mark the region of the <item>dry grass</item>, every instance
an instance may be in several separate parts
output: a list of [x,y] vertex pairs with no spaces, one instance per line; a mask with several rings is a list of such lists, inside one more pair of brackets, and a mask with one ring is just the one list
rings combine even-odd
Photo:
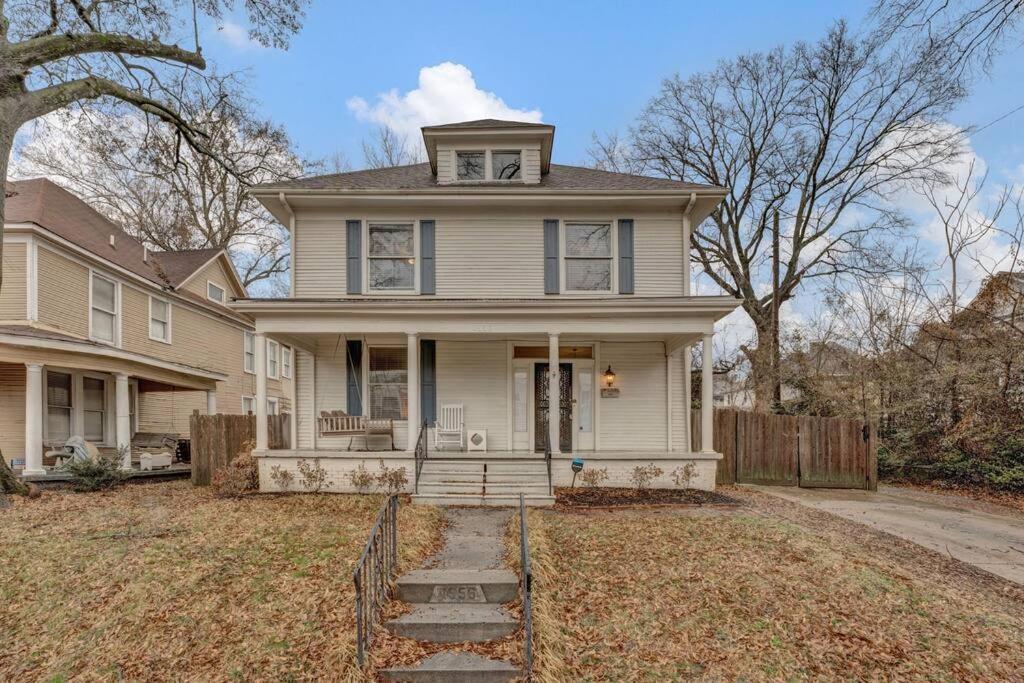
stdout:
[[752,510],[716,515],[666,511],[587,512],[531,511],[530,520],[536,587],[535,620],[538,631],[537,681],[710,679],[715,680],[870,679],[939,680],[1022,680],[1024,669],[1024,609],[1019,601],[969,584],[927,580],[921,573],[905,571],[882,550],[869,549],[829,529],[819,533]]
[[[12,508],[0,511],[0,680],[95,680],[362,679],[354,664],[354,623],[351,572],[380,504],[381,496],[299,495],[221,499],[184,482],[131,486],[100,494],[44,493],[40,500],[16,500]],[[437,541],[438,510],[427,507],[402,505],[400,513],[400,554],[404,568],[417,565]]]

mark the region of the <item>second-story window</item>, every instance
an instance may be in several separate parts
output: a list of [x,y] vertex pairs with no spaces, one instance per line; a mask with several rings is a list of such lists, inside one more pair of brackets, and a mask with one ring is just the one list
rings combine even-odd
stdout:
[[369,289],[378,291],[397,290],[413,290],[415,281],[415,253],[414,226],[410,224],[370,224],[368,230],[368,271]]
[[250,332],[244,332],[243,347],[243,367],[245,372],[251,374],[255,374],[255,335]]
[[486,154],[482,151],[458,151],[456,155],[457,176],[458,180],[485,180],[485,168]]
[[112,344],[117,344],[117,323],[118,317],[117,284],[112,281],[93,273],[91,287],[91,301],[90,336],[96,340]]
[[492,177],[493,180],[518,180],[521,176],[521,153],[518,151],[493,151],[491,155]]
[[612,287],[612,226],[607,223],[567,223],[565,227],[565,286],[567,291],[586,292],[610,291]]
[[279,352],[280,346],[276,341],[268,340],[267,343],[267,374],[269,378],[275,379],[279,378],[279,366],[280,362],[279,357]]
[[150,297],[150,338],[154,340],[166,343],[170,343],[170,323],[171,307],[169,302],[155,297]]

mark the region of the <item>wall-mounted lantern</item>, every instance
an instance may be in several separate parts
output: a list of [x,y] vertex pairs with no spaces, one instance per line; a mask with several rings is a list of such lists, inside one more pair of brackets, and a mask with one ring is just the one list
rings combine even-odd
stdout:
[[603,375],[604,380],[607,388],[612,388],[616,377],[616,375],[609,364],[607,369]]

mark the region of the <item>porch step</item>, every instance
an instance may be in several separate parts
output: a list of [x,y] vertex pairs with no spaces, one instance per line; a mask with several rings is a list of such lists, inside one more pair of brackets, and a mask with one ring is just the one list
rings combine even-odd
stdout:
[[464,569],[423,569],[407,572],[397,580],[397,598],[405,602],[414,603],[482,603],[499,604],[511,601],[516,597],[518,589],[518,578],[514,573],[508,570]]
[[424,468],[420,476],[421,484],[427,482],[476,483],[509,483],[542,484],[546,485],[548,480],[546,471],[542,472],[507,473],[496,473],[488,472],[485,479],[483,473],[463,472],[438,472]]
[[434,482],[421,480],[417,492],[421,494],[456,494],[503,495],[517,495],[521,493],[528,495],[546,495],[550,492],[546,481],[534,483],[524,482],[485,483],[479,482]]
[[412,611],[386,623],[386,628],[396,635],[417,640],[439,643],[470,642],[485,642],[506,637],[514,632],[518,623],[503,606],[488,604],[416,604]]
[[509,662],[492,660],[473,653],[465,652],[439,652],[412,666],[395,667],[381,671],[382,679],[390,681],[407,681],[415,683],[448,683],[452,682],[463,683],[503,683],[514,680],[520,675],[520,671]]
[[[440,506],[475,506],[498,507],[516,507],[520,504],[518,495],[501,495],[437,494],[421,494],[412,494],[411,499],[413,503],[418,504]],[[525,502],[528,507],[548,507],[554,505],[555,501],[554,496],[546,495],[526,495]]]

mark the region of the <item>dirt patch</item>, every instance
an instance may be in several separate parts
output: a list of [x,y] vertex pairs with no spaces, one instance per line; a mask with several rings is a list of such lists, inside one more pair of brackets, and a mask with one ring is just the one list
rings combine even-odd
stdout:
[[608,487],[583,487],[579,488],[555,488],[556,508],[564,509],[581,508],[616,508],[666,506],[738,506],[743,504],[740,500],[720,493],[689,489],[644,489]]

